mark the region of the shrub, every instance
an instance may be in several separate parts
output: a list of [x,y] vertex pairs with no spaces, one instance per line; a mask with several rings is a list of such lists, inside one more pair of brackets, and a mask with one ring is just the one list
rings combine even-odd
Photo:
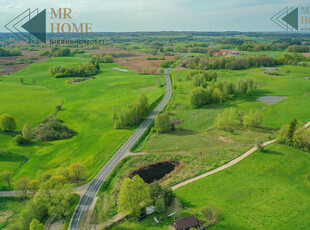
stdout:
[[28,142],[23,136],[19,134],[20,135],[15,136],[14,140],[16,144],[20,145],[24,145],[28,143]]
[[5,132],[14,131],[16,129],[16,125],[15,120],[13,116],[6,114],[2,114],[4,115],[0,116],[0,130],[5,131]]

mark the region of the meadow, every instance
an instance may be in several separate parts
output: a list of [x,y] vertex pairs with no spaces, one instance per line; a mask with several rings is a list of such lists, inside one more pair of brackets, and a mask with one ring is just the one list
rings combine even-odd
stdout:
[[[179,120],[180,124],[176,125],[176,131],[171,133],[163,134],[151,133],[137,149],[137,151],[146,152],[150,154],[138,156],[129,163],[130,167],[137,167],[144,165],[148,162],[158,161],[162,158],[167,159],[176,159],[184,162],[181,173],[173,174],[169,179],[163,182],[171,185],[186,179],[210,170],[223,164],[237,157],[253,146],[257,140],[268,140],[276,137],[277,131],[285,124],[289,124],[295,117],[299,122],[304,123],[310,120],[310,102],[309,97],[310,81],[305,79],[308,74],[308,68],[296,66],[281,66],[280,69],[282,76],[271,76],[267,75],[259,68],[254,68],[236,71],[230,70],[216,70],[219,80],[236,82],[239,79],[252,78],[258,85],[258,87],[251,96],[245,95],[237,95],[221,104],[212,104],[204,106],[198,109],[193,109],[190,104],[190,96],[191,92],[194,87],[191,81],[185,81],[185,75],[190,70],[178,70],[172,72],[172,80],[175,87],[172,100],[168,110],[171,118]],[[232,132],[214,128],[214,121],[218,114],[231,107],[237,111],[244,111],[246,115],[251,111],[255,111],[260,108],[264,108],[264,114],[261,128],[247,129],[237,128]],[[262,96],[285,96],[288,97],[274,104],[270,105],[256,100]]]
[[293,148],[277,144],[275,144],[266,148],[265,152],[256,152],[241,162],[235,165],[230,168],[218,173],[189,184],[176,190],[177,197],[182,201],[183,205],[194,210],[199,210],[203,207],[215,206],[221,212],[221,219],[215,226],[209,229],[307,229],[310,224],[310,215],[308,209],[310,202],[310,189],[309,171],[310,157],[309,153],[302,152]]
[[[52,58],[40,63],[33,64],[9,76],[0,76],[0,96],[1,100],[0,107],[0,114],[6,113],[14,116],[17,124],[17,132],[20,132],[25,122],[32,127],[38,124],[49,115],[56,114],[65,125],[77,132],[72,139],[44,142],[40,142],[26,146],[17,146],[14,142],[13,138],[15,134],[0,133],[0,152],[5,154],[0,155],[0,165],[1,171],[8,170],[15,171],[14,180],[24,176],[35,178],[38,172],[42,173],[75,162],[81,162],[86,166],[89,180],[100,169],[134,130],[134,128],[117,130],[112,128],[112,111],[121,109],[139,98],[143,92],[148,98],[150,106],[152,109],[163,94],[163,88],[156,87],[156,76],[148,75],[139,75],[133,71],[124,72],[114,68],[125,69],[115,63],[109,64],[100,64],[101,72],[95,76],[97,78],[74,84],[66,84],[71,78],[53,78],[47,73],[50,65],[76,65],[90,60],[82,57],[69,57],[67,58]],[[20,155],[28,161],[9,161],[1,155]],[[21,76],[25,79],[23,85],[18,81]],[[62,104],[62,110],[57,111],[55,107]]]

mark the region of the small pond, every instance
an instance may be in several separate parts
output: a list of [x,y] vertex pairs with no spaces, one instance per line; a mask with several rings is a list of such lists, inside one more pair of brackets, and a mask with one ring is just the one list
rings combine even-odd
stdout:
[[174,170],[174,169],[178,163],[174,161],[167,161],[165,162],[160,162],[155,164],[149,165],[145,167],[138,169],[131,173],[130,177],[132,177],[136,175],[138,175],[147,183],[151,183],[155,181],[155,180],[159,180],[169,173]]

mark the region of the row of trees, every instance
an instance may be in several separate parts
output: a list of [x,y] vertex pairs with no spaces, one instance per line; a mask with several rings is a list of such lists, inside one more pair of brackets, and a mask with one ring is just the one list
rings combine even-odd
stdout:
[[91,60],[91,63],[113,63],[114,59],[112,55],[106,54],[108,55],[94,55]]
[[18,215],[17,219],[9,229],[19,230],[36,229],[35,227],[41,226],[40,221],[46,220],[46,217],[50,216],[55,218],[55,220],[65,218],[70,213],[72,205],[77,202],[77,198],[73,193],[73,186],[69,183],[78,183],[87,177],[86,176],[85,167],[79,163],[73,163],[67,168],[60,168],[53,174],[41,174],[39,179],[30,180],[25,177],[21,178],[16,182],[14,187],[17,194],[21,197],[28,198],[28,199]]
[[195,108],[199,108],[200,106],[209,104],[214,103],[222,103],[225,99],[229,98],[236,93],[251,95],[252,91],[256,89],[256,84],[252,79],[248,79],[244,80],[240,79],[234,84],[231,82],[222,82],[224,81],[216,82],[212,81],[210,85],[206,88],[200,87],[194,88],[191,94],[190,101],[190,102],[194,109]]
[[163,68],[159,68],[153,67],[155,68],[151,68],[143,67],[145,68],[139,67],[137,70],[138,73],[141,74],[147,75],[151,74],[152,75],[159,74],[163,74],[164,70]]
[[119,113],[114,112],[113,110],[112,118],[113,124],[115,129],[124,128],[129,126],[133,126],[137,124],[143,119],[146,114],[148,110],[148,100],[145,94],[142,94],[138,100],[131,105],[128,106],[122,109],[121,109]]
[[194,70],[193,70],[188,72],[185,78],[187,80],[192,80],[194,86],[198,87],[201,86],[204,88],[206,88],[207,84],[207,82],[214,81],[218,80],[217,79],[217,73],[213,71]]
[[288,125],[284,125],[281,129],[278,136],[277,141],[282,144],[284,144],[295,147],[304,151],[310,152],[310,130],[305,129],[301,129],[296,119],[295,119]]
[[20,51],[17,49],[10,49],[0,48],[0,57],[11,56],[20,56],[22,55],[21,51]]
[[263,55],[248,55],[246,58],[226,57],[211,58],[205,57],[197,57],[189,59],[184,63],[187,68],[200,70],[217,69],[232,69],[230,70],[246,69],[252,67],[258,67],[262,66],[267,67],[278,65],[288,64],[295,65],[306,59],[303,55],[295,53],[293,54],[285,53],[280,57],[274,58],[269,56]]
[[76,67],[58,66],[50,66],[49,68],[49,72],[51,76],[56,78],[69,77],[85,77],[97,74],[99,72],[100,68],[98,62],[94,64],[93,63],[89,63],[81,64]]
[[261,43],[255,43],[248,41],[247,41],[242,44],[243,45],[238,45],[237,48],[238,50],[243,51],[250,51],[254,52],[265,51],[282,51],[286,49],[289,45],[289,43],[275,43],[271,44]]
[[58,47],[52,47],[51,51],[45,50],[46,51],[41,51],[39,55],[41,56],[45,56],[52,57],[50,56],[59,57],[69,56],[71,52],[72,51],[68,48]]
[[291,45],[293,46],[289,46],[287,49],[288,52],[295,52],[300,53],[305,52],[309,52],[309,46],[295,45]]

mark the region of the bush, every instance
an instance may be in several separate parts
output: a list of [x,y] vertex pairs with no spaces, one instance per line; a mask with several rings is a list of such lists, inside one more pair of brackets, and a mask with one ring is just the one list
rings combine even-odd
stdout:
[[58,66],[53,66],[49,67],[49,72],[51,76],[56,78],[69,77],[85,77],[97,74],[98,73],[98,69],[95,64],[90,63],[86,63],[84,64],[78,65],[78,67],[74,67]]
[[167,133],[171,131],[171,122],[169,116],[169,115],[166,111],[162,113],[157,115],[155,118],[154,123],[155,121],[155,129],[160,133]]
[[16,144],[20,145],[24,145],[28,143],[28,142],[23,136],[19,134],[20,135],[15,136],[14,140]]
[[15,120],[13,116],[6,114],[2,114],[4,115],[0,116],[0,130],[7,132],[14,131],[16,129],[16,125]]

